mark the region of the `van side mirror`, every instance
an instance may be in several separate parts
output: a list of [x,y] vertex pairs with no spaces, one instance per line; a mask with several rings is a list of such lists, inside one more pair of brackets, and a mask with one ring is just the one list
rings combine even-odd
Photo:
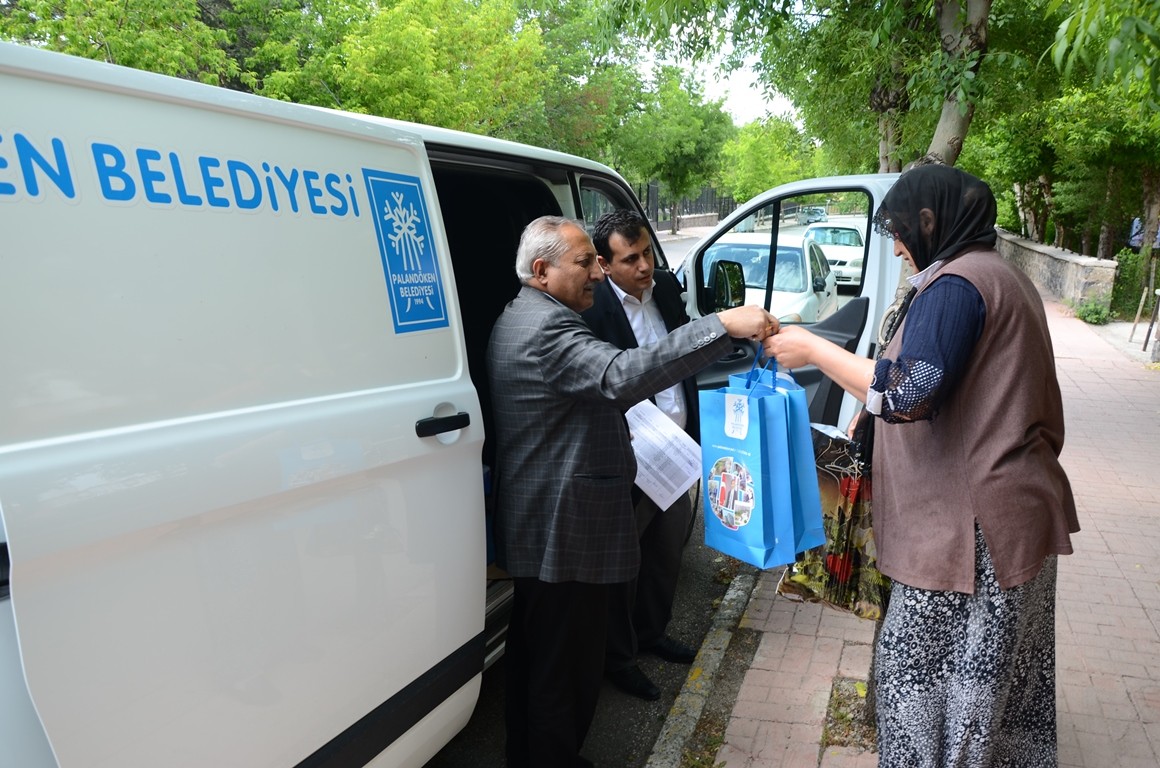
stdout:
[[743,268],[740,263],[734,261],[722,260],[711,264],[708,286],[709,294],[712,298],[713,312],[743,306],[745,302],[745,285]]
[[819,276],[815,276],[813,280],[813,292],[824,292],[826,289],[826,278]]

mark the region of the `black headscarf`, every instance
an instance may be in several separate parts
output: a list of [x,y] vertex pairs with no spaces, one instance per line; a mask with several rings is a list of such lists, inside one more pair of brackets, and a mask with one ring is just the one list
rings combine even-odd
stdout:
[[[988,185],[972,175],[953,167],[944,165],[921,165],[903,173],[883,200],[874,217],[875,228],[880,234],[901,239],[911,255],[919,272],[924,270],[936,261],[953,257],[967,251],[993,248],[997,240],[995,198]],[[924,230],[921,211],[930,210],[928,227]]]

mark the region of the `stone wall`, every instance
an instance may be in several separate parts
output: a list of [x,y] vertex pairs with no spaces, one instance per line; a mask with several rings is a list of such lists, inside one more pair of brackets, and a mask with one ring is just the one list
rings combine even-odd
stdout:
[[1001,255],[1021,269],[1040,290],[1066,303],[1076,306],[1093,300],[1109,307],[1117,262],[1077,254],[1067,250],[1025,239],[999,228],[998,249]]
[[[719,220],[718,214],[714,213],[707,214],[693,214],[679,216],[679,228],[711,226],[716,225]],[[653,222],[654,229],[659,232],[671,230],[671,220],[667,218],[661,221],[657,221]]]

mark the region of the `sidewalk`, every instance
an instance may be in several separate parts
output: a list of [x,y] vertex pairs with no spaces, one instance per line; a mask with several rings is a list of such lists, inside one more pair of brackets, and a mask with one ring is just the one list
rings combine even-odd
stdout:
[[[1067,435],[1062,458],[1076,495],[1082,531],[1073,537],[1074,555],[1060,557],[1057,600],[1057,681],[1059,765],[1068,768],[1154,768],[1160,764],[1160,484],[1155,481],[1160,469],[1160,372],[1145,365],[1150,355],[1141,350],[1146,324],[1137,328],[1132,344],[1127,343],[1130,322],[1096,330],[1071,316],[1068,308],[1045,298],[1065,408]],[[817,604],[793,602],[775,593],[780,569],[760,574],[741,620],[741,626],[761,631],[761,641],[730,716],[717,760],[727,768],[877,768],[877,754],[846,748],[820,749],[825,714],[834,677],[867,678],[874,623]]]

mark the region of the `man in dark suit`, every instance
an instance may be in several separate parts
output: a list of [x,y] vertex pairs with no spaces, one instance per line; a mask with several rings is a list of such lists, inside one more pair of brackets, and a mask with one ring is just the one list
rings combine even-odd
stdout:
[[592,244],[581,224],[559,217],[540,217],[526,227],[516,255],[516,272],[524,285],[494,325],[488,348],[488,370],[495,418],[497,563],[513,577],[514,601],[505,654],[507,768],[574,768],[591,764],[578,754],[590,726],[603,675],[608,586],[633,580],[639,565],[639,546],[631,495],[636,466],[623,412],[636,403],[686,379],[731,350],[730,336],[763,340],[777,331],[777,321],[761,308],[751,306],[728,310],[688,323],[651,346],[623,351],[598,339],[578,315],[592,305],[593,287],[604,279]]
[[[634,486],[633,499],[640,546],[640,567],[637,579],[610,588],[605,673],[615,685],[630,694],[646,700],[657,700],[661,692],[640,668],[637,661],[638,650],[651,653],[670,662],[688,664],[694,660],[697,651],[665,634],[671,617],[685,539],[694,513],[692,500],[687,492],[664,511]],[[668,272],[656,272],[653,246],[646,220],[634,211],[622,208],[599,217],[593,229],[593,243],[606,279],[594,287],[594,305],[581,315],[598,337],[622,349],[649,346],[689,322],[677,280]],[[657,406],[695,439],[699,439],[696,380],[690,377],[652,397]]]

